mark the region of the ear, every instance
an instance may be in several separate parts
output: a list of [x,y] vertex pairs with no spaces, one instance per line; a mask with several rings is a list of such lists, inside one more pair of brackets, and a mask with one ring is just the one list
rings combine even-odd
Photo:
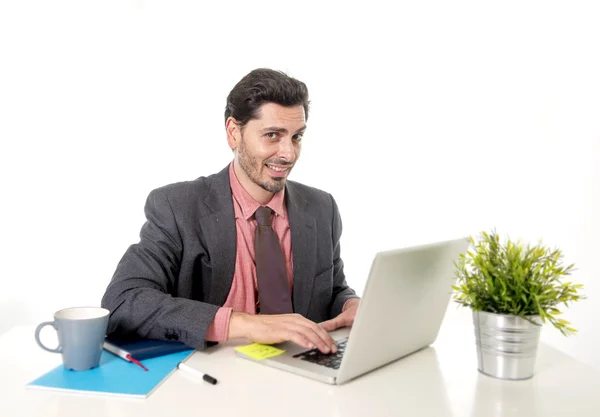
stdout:
[[241,130],[239,124],[236,119],[230,116],[226,121],[226,126],[225,124],[226,129],[227,139],[229,146],[234,152],[237,148],[241,139]]

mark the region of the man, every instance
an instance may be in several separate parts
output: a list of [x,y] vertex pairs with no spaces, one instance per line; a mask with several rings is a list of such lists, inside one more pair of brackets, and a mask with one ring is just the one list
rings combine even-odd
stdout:
[[140,242],[129,247],[119,264],[102,300],[102,306],[111,311],[108,333],[155,339],[178,340],[193,348],[202,349],[207,341],[220,341],[242,337],[261,343],[277,343],[290,340],[308,349],[316,348],[325,353],[337,351],[335,344],[326,332],[353,323],[359,300],[345,280],[340,252],[341,219],[334,199],[327,193],[286,179],[299,158],[309,108],[308,92],[305,84],[282,73],[267,69],[258,69],[248,73],[233,89],[226,100],[225,123],[228,144],[234,153],[234,161],[219,173],[192,181],[173,184],[154,190],[149,195],[145,207],[146,221],[140,232]]

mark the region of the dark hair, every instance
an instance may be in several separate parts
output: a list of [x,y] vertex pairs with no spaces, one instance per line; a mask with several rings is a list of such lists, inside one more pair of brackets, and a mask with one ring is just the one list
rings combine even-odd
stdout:
[[272,102],[286,107],[303,105],[305,113],[305,118],[308,119],[309,104],[308,89],[304,83],[287,75],[282,72],[264,68],[260,68],[252,71],[241,79],[230,92],[227,98],[225,113],[225,123],[230,116],[236,119],[243,128],[249,120],[259,118],[258,112],[261,106],[266,103]]

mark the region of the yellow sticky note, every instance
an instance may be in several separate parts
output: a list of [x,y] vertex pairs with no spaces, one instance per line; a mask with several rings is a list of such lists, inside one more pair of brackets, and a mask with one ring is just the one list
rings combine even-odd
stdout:
[[241,353],[253,359],[258,360],[262,360],[277,356],[283,354],[285,350],[278,349],[272,346],[257,343],[253,343],[248,345],[238,347],[234,348]]

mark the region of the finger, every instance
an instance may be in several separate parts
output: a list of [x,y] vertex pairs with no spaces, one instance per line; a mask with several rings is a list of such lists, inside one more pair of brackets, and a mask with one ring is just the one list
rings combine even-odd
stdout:
[[330,344],[335,344],[333,340],[327,332],[327,330],[322,328],[320,325],[312,321],[301,316],[299,316],[299,324],[303,325],[309,328],[315,332],[325,343]]
[[320,351],[324,353],[331,353],[331,348],[332,342],[325,341],[316,331],[309,326],[300,323],[296,323],[292,325],[294,330],[310,341],[314,345],[313,348],[316,347]]
[[330,336],[324,328],[313,322],[309,320],[305,320],[300,324],[306,326],[308,330],[313,332],[319,339],[323,343],[328,347],[325,350],[321,348],[320,349],[323,353],[336,352],[337,350],[337,346],[334,340]]
[[314,349],[315,345],[308,339],[302,334],[297,332],[292,331],[288,331],[290,332],[286,335],[286,339],[291,341],[294,343],[307,349]]
[[252,321],[257,323],[252,327],[248,338],[254,342],[267,344],[280,343],[286,341],[292,341],[297,344],[306,348],[311,349],[315,348],[314,342],[310,341],[294,328],[298,325],[285,319],[284,315],[258,315],[250,317]]
[[337,318],[337,322],[338,328],[343,327],[350,326],[352,323],[351,315],[349,311],[346,311],[338,316]]
[[286,315],[286,322],[305,337],[315,344],[315,346],[322,352],[324,353],[337,352],[337,346],[327,332],[318,325],[310,320],[298,314]]
[[333,331],[339,328],[340,326],[338,322],[338,318],[336,316],[336,318],[325,321],[321,323],[320,324],[321,328],[325,330],[326,331]]
[[330,353],[334,343],[330,338],[328,334],[317,325],[311,321],[299,315],[291,315],[287,317],[286,323],[286,327],[291,330],[299,333],[308,340],[323,353]]
[[287,326],[283,331],[279,333],[279,337],[283,340],[289,340],[307,349],[314,349],[316,348],[325,353],[329,353],[329,349],[327,345],[322,342],[316,334],[305,327],[292,323],[288,323]]
[[307,349],[313,349],[317,346],[321,351],[325,346],[314,332],[309,331],[306,327],[301,325],[302,321],[297,318],[292,314],[286,315],[264,315],[260,316],[261,322],[261,327],[257,329],[256,333],[254,336],[255,341],[259,343],[277,343],[285,341],[291,341]]
[[345,318],[343,326],[352,326],[354,322],[355,316],[355,314],[351,314],[353,315],[349,315]]

